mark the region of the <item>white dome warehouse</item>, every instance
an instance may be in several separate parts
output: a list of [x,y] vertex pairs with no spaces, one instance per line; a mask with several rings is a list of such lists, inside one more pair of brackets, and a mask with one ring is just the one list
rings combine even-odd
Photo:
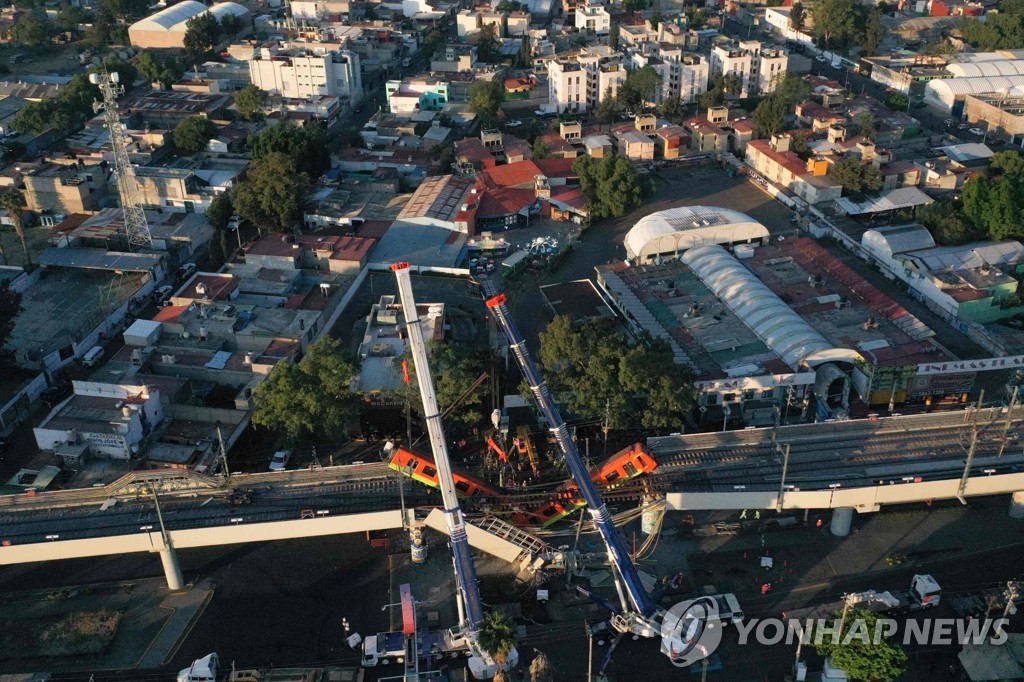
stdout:
[[224,2],[208,7],[194,0],[184,0],[184,1],[161,10],[129,26],[130,41],[133,46],[141,48],[182,48],[188,20],[204,12],[208,11],[220,20],[228,13],[244,19],[250,13],[244,6],[231,2]]
[[624,242],[628,258],[637,264],[647,263],[659,257],[675,258],[690,248],[715,244],[728,246],[734,244],[763,244],[770,236],[767,228],[747,215],[734,210],[709,206],[688,206],[659,211],[646,216],[637,222],[626,235]]

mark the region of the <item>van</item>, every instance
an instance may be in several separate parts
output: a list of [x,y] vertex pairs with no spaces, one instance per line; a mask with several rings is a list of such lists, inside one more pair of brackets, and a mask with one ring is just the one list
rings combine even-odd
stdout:
[[103,347],[98,345],[91,348],[83,357],[82,364],[89,367],[95,366],[104,355],[104,351]]

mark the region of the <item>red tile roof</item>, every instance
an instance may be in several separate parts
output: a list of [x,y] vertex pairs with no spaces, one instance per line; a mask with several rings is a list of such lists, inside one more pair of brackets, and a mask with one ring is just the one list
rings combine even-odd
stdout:
[[534,189],[508,188],[498,188],[485,191],[480,202],[480,206],[477,213],[478,217],[485,218],[503,216],[516,213],[536,200]]
[[156,313],[152,319],[153,321],[162,322],[174,322],[187,310],[188,306],[180,305],[173,305],[162,308]]
[[760,139],[748,141],[748,146],[754,148],[785,168],[795,175],[800,176],[807,174],[807,168],[806,163],[802,160],[794,152],[778,152],[771,148],[770,143],[766,140]]

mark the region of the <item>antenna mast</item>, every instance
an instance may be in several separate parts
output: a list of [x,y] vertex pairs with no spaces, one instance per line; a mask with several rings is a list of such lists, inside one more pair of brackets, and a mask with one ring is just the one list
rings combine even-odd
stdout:
[[124,87],[119,84],[119,73],[94,73],[89,76],[90,82],[98,86],[103,96],[103,102],[93,102],[94,113],[103,110],[105,125],[109,132],[114,155],[115,171],[129,248],[134,251],[152,247],[152,238],[139,193],[135,173],[130,161],[125,130],[119,119],[116,97],[124,92]]

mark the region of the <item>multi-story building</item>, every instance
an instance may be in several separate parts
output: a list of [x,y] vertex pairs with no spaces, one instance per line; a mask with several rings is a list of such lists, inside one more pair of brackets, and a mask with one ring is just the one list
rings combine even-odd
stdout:
[[552,61],[548,66],[549,88],[549,104],[555,106],[558,112],[586,112],[597,106],[608,94],[616,96],[619,88],[626,78],[627,72],[623,64],[598,54],[583,54],[574,60]]
[[710,73],[738,76],[741,84],[741,96],[746,97],[752,94],[771,92],[784,75],[788,66],[788,56],[783,50],[762,48],[760,41],[748,40],[736,42],[732,41],[719,43],[713,47],[710,56]]
[[500,37],[506,36],[506,13],[487,10],[462,10],[456,16],[457,37],[464,37],[474,34],[490,23],[495,26],[495,36]]
[[576,6],[575,13],[575,25],[578,30],[583,31],[587,31],[597,35],[606,35],[610,32],[611,16],[607,9],[603,5],[597,4],[582,4]]
[[661,75],[661,89],[658,95],[658,102],[673,96],[678,96],[686,103],[692,103],[707,90],[709,77],[709,65],[707,60],[700,55],[684,52],[680,47],[648,43],[649,51],[641,53],[635,52],[630,55],[632,68],[640,68],[650,66]]
[[100,201],[107,196],[107,179],[108,173],[106,163],[90,165],[65,164],[61,165],[47,163],[37,170],[24,176],[26,203],[28,209],[40,213],[66,214],[91,212],[99,209]]
[[362,88],[359,56],[350,50],[316,52],[300,48],[278,50],[270,46],[261,48],[249,62],[251,82],[261,89],[273,94],[288,98],[302,99],[315,96],[334,96],[348,99],[354,104],[362,99]]

